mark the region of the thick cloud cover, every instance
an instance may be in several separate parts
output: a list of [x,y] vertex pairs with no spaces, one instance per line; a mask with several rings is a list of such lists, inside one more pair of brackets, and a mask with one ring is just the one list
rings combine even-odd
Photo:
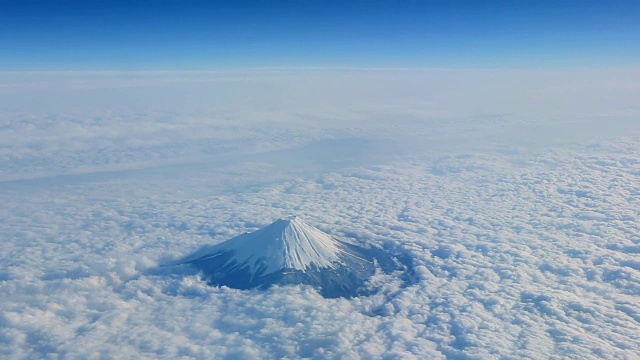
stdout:
[[[302,358],[533,358],[637,358],[640,348],[640,111],[633,99],[640,98],[637,71],[588,71],[568,73],[511,71],[378,72],[301,70],[194,74],[1,74],[0,155],[0,356],[4,358]],[[403,288],[397,279],[380,277],[373,280],[380,289],[378,295],[351,299],[325,299],[308,287],[286,287],[254,292],[209,287],[195,274],[169,272],[158,266],[198,248],[258,228],[288,214],[296,214],[325,232],[354,241],[381,244],[411,259],[419,281]]]

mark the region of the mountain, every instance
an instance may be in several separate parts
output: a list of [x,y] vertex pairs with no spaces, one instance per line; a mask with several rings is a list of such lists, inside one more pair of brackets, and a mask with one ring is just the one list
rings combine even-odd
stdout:
[[280,285],[305,284],[318,288],[324,297],[349,297],[367,294],[365,283],[378,269],[388,273],[397,267],[396,261],[383,250],[375,247],[363,247],[338,240],[310,225],[297,217],[282,218],[267,226],[254,232],[243,234],[216,245],[207,247],[175,263],[192,265],[200,270],[205,280],[212,285],[242,289],[265,288],[275,284]]

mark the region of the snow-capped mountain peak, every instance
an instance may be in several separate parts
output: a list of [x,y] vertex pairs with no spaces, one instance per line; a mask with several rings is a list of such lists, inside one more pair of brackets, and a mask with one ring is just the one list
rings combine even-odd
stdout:
[[219,244],[207,247],[173,264],[190,264],[199,269],[203,277],[209,284],[242,289],[265,288],[275,284],[280,285],[290,285],[305,284],[319,288],[324,296],[331,297],[343,296],[348,297],[366,293],[365,283],[380,268],[386,272],[398,268],[396,262],[380,248],[372,247],[366,248],[338,240],[294,216],[280,219],[265,227],[254,232],[243,234]]
[[308,224],[298,217],[293,216],[279,219],[270,225],[251,233],[246,233],[220,244],[216,250],[234,252],[227,264],[235,264],[234,268],[240,268],[248,266],[252,275],[260,272],[262,276],[279,270],[286,269],[305,270],[312,266],[319,268],[334,268],[336,263],[340,261],[340,255],[344,250],[339,242],[320,230]]

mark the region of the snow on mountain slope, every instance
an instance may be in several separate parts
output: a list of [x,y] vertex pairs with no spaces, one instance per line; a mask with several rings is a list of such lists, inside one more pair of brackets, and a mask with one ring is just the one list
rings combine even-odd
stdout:
[[192,260],[204,260],[217,256],[222,252],[233,251],[233,256],[228,260],[228,264],[234,263],[233,269],[239,269],[248,266],[252,275],[266,275],[284,269],[307,270],[311,265],[320,268],[335,268],[341,254],[346,255],[347,253],[342,245],[336,240],[300,219],[294,216],[287,218],[281,218],[270,225],[252,233],[246,233],[206,250],[204,255],[201,251]]
[[245,233],[220,244],[207,247],[173,264],[190,264],[201,270],[203,276],[211,285],[220,285],[243,289],[259,287],[264,288],[274,284],[283,285],[307,284],[319,288],[325,297],[349,297],[367,293],[362,289],[367,281],[379,268],[387,272],[396,268],[394,260],[381,249],[373,247],[365,248],[340,241],[312,226],[294,216],[287,218],[282,218],[263,228],[251,233]]

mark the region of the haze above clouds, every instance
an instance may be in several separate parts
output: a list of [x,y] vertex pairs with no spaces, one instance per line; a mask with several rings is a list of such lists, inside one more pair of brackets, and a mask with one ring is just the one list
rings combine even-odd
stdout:
[[[640,351],[640,136],[640,74],[639,70],[325,69],[317,68],[203,72],[98,72],[0,73],[0,237],[3,243],[0,264],[0,355],[11,358],[184,357],[349,358],[635,358]],[[348,299],[326,299],[306,287],[273,288],[265,292],[208,287],[195,273],[175,274],[157,269],[161,263],[179,258],[206,244],[214,244],[246,231],[252,231],[292,213],[325,232],[354,242],[380,244],[411,259],[420,280],[403,289],[398,281],[377,278],[382,289],[376,296]]]

